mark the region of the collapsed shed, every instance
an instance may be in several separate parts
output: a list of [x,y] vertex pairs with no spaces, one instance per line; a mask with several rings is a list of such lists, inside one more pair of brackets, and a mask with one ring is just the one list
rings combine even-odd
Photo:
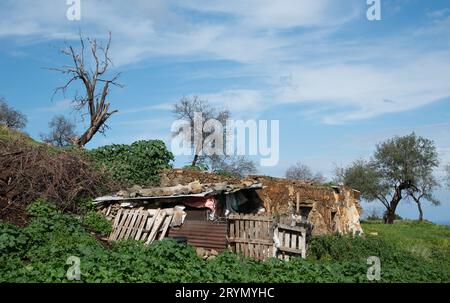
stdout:
[[115,195],[96,198],[95,203],[103,203],[103,213],[113,221],[113,231],[108,240],[133,239],[144,241],[149,244],[157,239],[161,239],[167,236],[186,240],[188,244],[210,250],[222,251],[227,248],[227,217],[233,213],[252,214],[264,212],[261,201],[254,190],[260,189],[264,186],[255,180],[244,180],[234,184],[223,182],[202,184],[197,180],[184,185],[179,184],[175,186],[144,188],[136,186],[126,190],[122,190]]
[[102,212],[113,221],[113,231],[109,239],[111,241],[130,238],[143,241],[148,244],[165,237],[172,237],[179,240],[183,239],[192,246],[207,250],[222,251],[228,249],[256,259],[264,260],[270,257],[278,257],[284,259],[298,255],[305,256],[307,239],[310,235],[330,234],[335,233],[358,235],[363,233],[359,220],[361,209],[359,203],[359,192],[342,186],[320,186],[304,181],[295,181],[263,176],[253,176],[242,179],[198,171],[175,169],[161,172],[161,183],[159,187],[145,188],[137,186],[119,192],[115,195],[97,198],[95,203],[103,203]]

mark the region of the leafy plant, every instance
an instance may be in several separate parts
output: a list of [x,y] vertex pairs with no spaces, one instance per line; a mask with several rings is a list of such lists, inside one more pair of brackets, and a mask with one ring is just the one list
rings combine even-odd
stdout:
[[[32,217],[30,224],[24,229],[0,223],[0,282],[69,282],[66,277],[68,266],[66,262],[69,256],[79,256],[81,263],[81,281],[99,283],[130,282],[195,282],[199,283],[256,282],[262,283],[303,282],[367,282],[367,256],[378,256],[381,261],[381,282],[450,282],[450,239],[450,228],[426,223],[398,223],[394,225],[386,225],[378,223],[363,224],[367,234],[365,238],[345,236],[327,236],[313,237],[309,245],[308,255],[307,259],[295,258],[287,262],[272,258],[263,262],[257,261],[229,252],[223,252],[212,260],[204,260],[198,257],[193,247],[180,245],[174,239],[165,239],[148,246],[141,242],[132,240],[114,242],[109,248],[103,245],[83,227],[87,221],[98,219],[94,213],[88,213],[83,220],[56,210],[41,199],[27,209]],[[375,230],[380,236],[370,236]]]
[[168,151],[163,141],[159,140],[153,140],[145,141],[143,140],[135,142],[130,145],[121,144],[117,144],[105,146],[88,151],[92,158],[99,166],[106,168],[116,180],[127,184],[150,185],[156,185],[159,181],[158,174],[160,170],[171,167],[170,162],[174,160],[173,154]]
[[108,220],[102,215],[94,211],[90,211],[84,216],[83,220],[83,224],[94,231],[99,233],[103,236],[109,235],[111,233],[112,229],[111,222]]

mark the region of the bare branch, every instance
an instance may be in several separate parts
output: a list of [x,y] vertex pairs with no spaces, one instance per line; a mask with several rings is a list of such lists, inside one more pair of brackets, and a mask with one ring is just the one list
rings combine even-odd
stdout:
[[[85,38],[79,33],[80,50],[77,52],[72,45],[60,50],[62,54],[71,58],[72,64],[57,68],[51,68],[49,69],[70,76],[69,80],[63,85],[55,89],[53,96],[61,91],[64,95],[72,83],[82,81],[85,92],[83,96],[75,96],[73,101],[75,109],[79,111],[86,110],[90,118],[90,124],[88,128],[77,140],[76,145],[83,147],[97,132],[104,133],[108,126],[105,124],[109,117],[118,111],[116,110],[109,110],[111,104],[107,100],[111,86],[124,87],[118,81],[120,73],[115,74],[109,78],[104,77],[109,71],[109,67],[112,61],[109,55],[109,51],[111,43],[111,33],[109,33],[108,41],[105,47],[96,41],[96,39]],[[92,58],[93,66],[89,67],[85,59],[85,53],[86,43],[91,51],[89,53]]]

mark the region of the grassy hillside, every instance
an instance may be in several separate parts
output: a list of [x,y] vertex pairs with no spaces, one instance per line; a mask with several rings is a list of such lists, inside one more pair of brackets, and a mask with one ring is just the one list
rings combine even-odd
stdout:
[[367,237],[379,237],[390,243],[394,244],[401,249],[411,253],[413,255],[424,259],[430,262],[434,262],[443,265],[450,273],[450,226],[438,225],[427,222],[420,223],[416,221],[399,221],[392,225],[384,224],[380,222],[373,222],[367,221],[362,224]]

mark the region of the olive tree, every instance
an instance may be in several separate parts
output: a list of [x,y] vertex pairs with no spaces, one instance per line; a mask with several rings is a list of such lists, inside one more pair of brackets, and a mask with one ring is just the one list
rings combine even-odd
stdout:
[[[219,110],[210,105],[206,100],[202,100],[197,95],[192,97],[184,97],[180,99],[178,103],[174,104],[172,111],[176,118],[188,122],[191,129],[191,132],[186,139],[191,142],[191,146],[193,153],[193,159],[191,163],[193,167],[197,165],[202,155],[202,149],[208,143],[207,141],[212,131],[205,131],[205,124],[209,120],[214,119],[219,121],[222,125],[226,125],[226,121],[230,115],[229,111],[225,110]],[[174,136],[180,135],[179,133],[175,133]],[[196,126],[196,122],[201,124]],[[195,120],[201,117],[201,120]]]
[[[377,145],[375,152],[371,160],[357,160],[344,170],[344,183],[360,191],[363,198],[369,201],[379,200],[387,210],[384,217],[385,223],[393,224],[395,217],[395,213],[398,205],[403,198],[414,193],[415,197],[425,190],[428,194],[423,195],[421,198],[431,199],[430,193],[434,186],[429,187],[430,183],[424,181],[432,179],[433,170],[439,165],[437,152],[433,141],[416,135],[413,133],[405,136],[397,136]],[[428,183],[427,187],[423,188],[423,183]]]
[[311,181],[317,183],[323,183],[325,180],[324,176],[320,173],[314,173],[311,168],[304,164],[300,162],[298,162],[293,165],[290,166],[286,171],[285,176],[287,179],[296,180],[300,180]]
[[446,166],[445,169],[445,184],[448,185],[446,186],[450,188],[450,164]]
[[[218,121],[221,125],[222,129],[223,149],[226,150],[226,140],[227,136],[226,125],[227,121],[230,117],[230,112],[225,109],[220,109],[211,105],[207,100],[203,100],[196,96],[191,97],[182,97],[173,107],[172,111],[176,118],[187,122],[192,132],[184,134],[188,138],[183,138],[192,143],[190,147],[193,153],[193,157],[190,167],[199,167],[215,172],[221,172],[230,173],[235,175],[242,176],[256,172],[256,164],[251,160],[244,156],[228,155],[224,153],[207,155],[202,152],[206,146],[213,146],[217,143],[212,140],[210,135],[217,130],[206,125],[209,121],[213,119]],[[174,133],[173,136],[178,136],[184,130],[180,129]]]
[[435,198],[433,192],[435,188],[439,187],[439,184],[435,177],[431,174],[426,173],[418,176],[417,180],[415,185],[407,190],[408,197],[412,199],[417,205],[419,213],[418,221],[423,221],[423,211],[421,201],[425,200],[431,203],[431,205],[437,206],[441,204],[439,200]]
[[49,123],[50,133],[46,134],[41,134],[41,139],[45,142],[54,146],[61,147],[72,145],[76,140],[76,136],[75,129],[76,127],[74,123],[70,121],[62,115],[58,115],[53,118]]
[[0,124],[12,129],[17,129],[19,130],[25,128],[27,121],[27,119],[25,115],[9,106],[4,98],[0,98]]

